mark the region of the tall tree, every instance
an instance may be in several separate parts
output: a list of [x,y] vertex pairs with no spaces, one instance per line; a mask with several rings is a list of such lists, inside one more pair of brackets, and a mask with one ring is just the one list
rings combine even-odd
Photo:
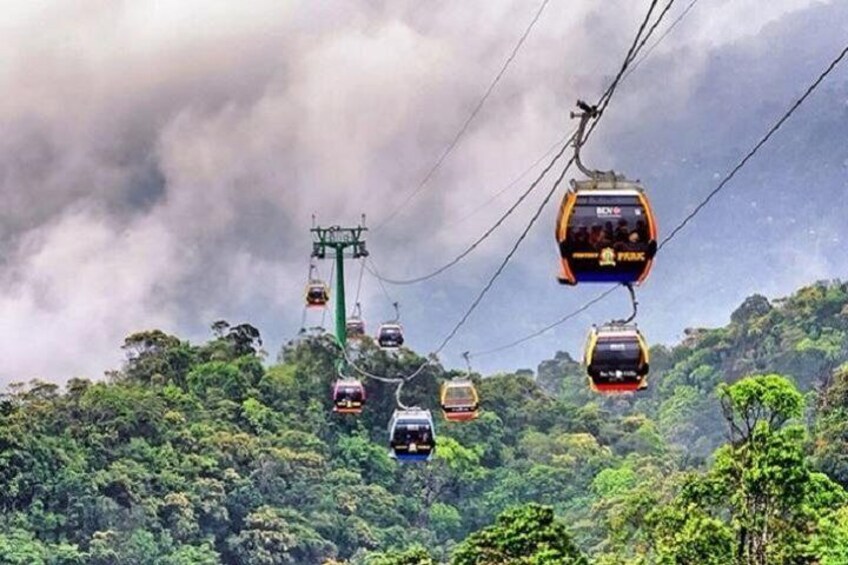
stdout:
[[535,504],[509,509],[497,517],[495,524],[471,535],[456,548],[451,559],[452,565],[588,565],[588,561],[580,552],[572,542],[564,522],[556,518],[552,508]]

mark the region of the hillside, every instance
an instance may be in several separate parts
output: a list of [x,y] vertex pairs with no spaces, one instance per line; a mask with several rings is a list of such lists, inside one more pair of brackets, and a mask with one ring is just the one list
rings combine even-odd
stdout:
[[[398,465],[387,457],[386,424],[395,404],[393,385],[368,380],[368,405],[360,418],[332,415],[329,394],[338,353],[331,339],[307,334],[284,346],[276,363],[266,366],[260,336],[252,326],[215,323],[211,340],[198,346],[153,329],[126,338],[127,363],[102,382],[71,378],[64,389],[41,381],[12,386],[0,401],[0,563],[38,564],[341,563],[376,565],[428,563],[634,563],[817,563],[834,565],[848,562],[848,317],[848,283],[817,283],[779,301],[751,296],[733,314],[726,328],[689,330],[684,344],[653,348],[649,390],[637,396],[601,397],[589,392],[580,365],[563,352],[540,364],[536,374],[475,375],[484,411],[477,421],[460,424],[437,420],[438,457],[427,465]],[[390,376],[408,374],[424,360],[409,350],[390,356],[368,341],[358,350],[358,363],[373,373]],[[434,362],[404,388],[404,400],[435,410],[439,382],[456,375]]]

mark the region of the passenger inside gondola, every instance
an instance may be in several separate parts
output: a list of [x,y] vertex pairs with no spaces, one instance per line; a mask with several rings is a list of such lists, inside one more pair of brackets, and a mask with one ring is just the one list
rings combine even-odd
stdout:
[[609,282],[636,283],[642,281],[649,273],[656,246],[656,232],[648,202],[640,186],[633,184],[634,188],[618,188],[606,191],[586,190],[568,194],[562,204],[556,232],[563,268],[560,281],[567,284],[575,284],[581,281],[590,282]]

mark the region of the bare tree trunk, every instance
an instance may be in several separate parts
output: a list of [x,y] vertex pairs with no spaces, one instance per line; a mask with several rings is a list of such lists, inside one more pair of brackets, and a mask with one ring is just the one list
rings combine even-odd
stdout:
[[762,515],[764,520],[762,529],[760,546],[758,555],[759,565],[767,565],[768,560],[767,555],[768,555],[769,535],[769,502],[767,498],[764,502]]

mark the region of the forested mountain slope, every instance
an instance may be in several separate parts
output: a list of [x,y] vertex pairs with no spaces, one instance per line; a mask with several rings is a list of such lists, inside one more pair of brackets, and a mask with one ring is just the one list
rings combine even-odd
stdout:
[[[482,417],[471,423],[437,422],[437,458],[427,465],[398,465],[388,458],[386,424],[395,405],[394,386],[367,380],[368,404],[360,418],[333,415],[329,395],[339,351],[326,336],[303,336],[284,347],[278,362],[266,367],[258,333],[250,325],[215,324],[211,341],[197,346],[153,329],[126,338],[127,364],[102,382],[71,378],[64,390],[43,381],[11,386],[0,405],[0,563],[233,563],[242,564],[343,562],[384,565],[407,563],[764,563],[848,564],[848,368],[848,285],[833,281],[810,286],[783,300],[747,299],[724,328],[689,330],[686,342],[672,348],[654,347],[649,390],[636,396],[600,397],[589,392],[581,367],[563,352],[540,364],[537,374],[474,376],[482,399]],[[408,374],[424,360],[409,350],[390,356],[367,341],[358,349],[358,364],[386,377]],[[434,362],[404,388],[404,401],[435,410],[439,383],[455,375]]]

